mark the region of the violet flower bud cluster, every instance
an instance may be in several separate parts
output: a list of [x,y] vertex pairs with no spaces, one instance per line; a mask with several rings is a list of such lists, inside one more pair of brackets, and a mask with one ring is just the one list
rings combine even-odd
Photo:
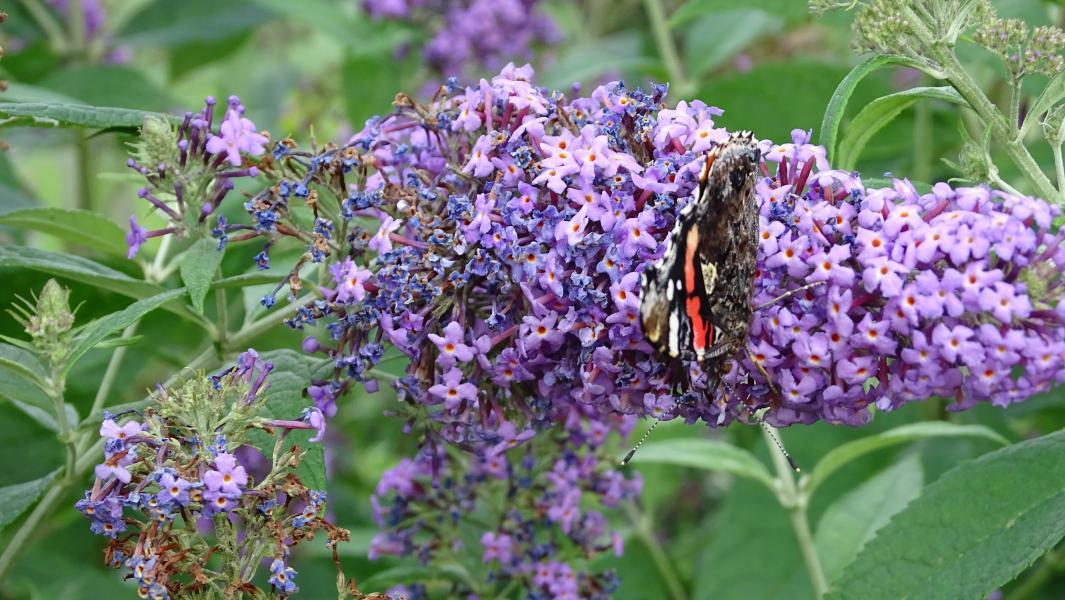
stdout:
[[[75,507],[90,519],[92,532],[111,538],[105,560],[116,569],[125,566],[143,598],[184,597],[189,594],[220,594],[225,590],[253,590],[256,567],[267,558],[273,561],[269,583],[276,592],[286,595],[296,592],[295,571],[288,565],[291,549],[323,529],[332,544],[347,539],[347,532],[331,525],[322,518],[326,493],[306,488],[295,471],[303,452],[296,446],[286,449],[279,442],[290,429],[312,427],[301,421],[281,421],[259,418],[271,365],[250,350],[240,357],[236,366],[211,377],[200,375],[170,389],[158,388],[141,417],[121,421],[121,415],[106,414],[100,432],[104,442],[105,460],[95,467],[95,483]],[[252,443],[265,451],[267,467],[254,474],[252,464],[243,464],[237,455],[253,452]],[[221,568],[211,556],[223,558]]]
[[[171,234],[184,238],[198,231],[202,236],[208,233],[207,218],[214,213],[234,186],[234,178],[257,177],[260,169],[253,165],[245,165],[243,155],[263,155],[268,138],[267,134],[256,132],[254,124],[243,116],[244,108],[236,96],[231,96],[217,132],[213,130],[215,98],[207,97],[203,112],[186,113],[176,133],[168,122],[152,117],[146,119],[141,131],[141,139],[127,165],[145,178],[148,184],[138,191],[138,197],[148,202],[153,210],[164,214],[169,222],[167,227],[149,231],[140,225],[135,215],[130,216],[130,230],[126,237],[129,250],[128,258],[132,259],[148,239]],[[237,240],[256,235],[249,225],[228,225],[221,214],[212,233],[219,238],[218,249],[224,248],[231,232],[252,231],[236,235]]]

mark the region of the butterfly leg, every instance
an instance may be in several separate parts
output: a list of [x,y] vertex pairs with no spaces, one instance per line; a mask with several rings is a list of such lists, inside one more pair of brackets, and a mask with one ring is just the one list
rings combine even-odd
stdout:
[[766,302],[754,308],[756,312],[788,298],[799,293],[818,286],[828,283],[824,281],[819,281],[817,282],[811,283],[789,291]]
[[768,372],[760,362],[756,361],[749,349],[746,350],[749,359],[755,366],[761,374],[770,390],[776,397],[781,397],[780,391],[776,388],[771,379]]

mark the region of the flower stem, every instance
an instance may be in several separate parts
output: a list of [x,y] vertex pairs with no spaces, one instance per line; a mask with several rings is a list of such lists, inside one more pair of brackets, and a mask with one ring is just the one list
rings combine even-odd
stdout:
[[1063,204],[1061,195],[1041,169],[1027,149],[1014,132],[1017,128],[1015,124],[1011,125],[1003,114],[987,97],[964,69],[950,49],[944,49],[938,53],[949,83],[962,95],[999,141],[1011,159],[1040,196],[1059,205]]
[[68,12],[68,34],[71,41],[72,51],[83,54],[86,48],[85,21],[83,9],[81,0],[70,0],[67,8]]
[[828,592],[828,584],[816,550],[807,515],[808,498],[797,484],[790,464],[782,449],[772,437],[771,428],[767,425],[763,430],[763,436],[771,454],[777,475],[776,479],[778,502],[788,511],[791,524],[796,536],[816,597],[822,597]]
[[53,410],[55,415],[59,438],[66,448],[67,457],[63,470],[63,478],[70,478],[73,474],[77,457],[77,451],[67,414],[65,399],[65,376],[62,369],[64,365],[60,365],[53,368],[48,381],[48,393],[53,402]]
[[[109,361],[90,410],[90,414],[96,413],[102,410],[102,409],[126,354],[129,346],[118,346],[114,351]],[[132,337],[138,328],[139,322],[134,322],[123,331],[120,340],[126,340]]]
[[673,39],[666,22],[665,13],[661,0],[643,0],[656,46],[672,83],[675,87],[679,96],[685,98],[694,92],[692,83],[687,78]]
[[1062,150],[1062,144],[1056,141],[1051,144],[1055,165],[1055,169],[1058,189],[1065,192],[1065,161],[1063,161]]
[[1011,81],[1010,86],[1010,102],[1008,120],[1008,126],[1015,137],[1019,131],[1020,112],[1021,82],[1019,81]]
[[625,503],[625,509],[633,525],[634,532],[651,554],[654,563],[661,577],[666,584],[670,597],[676,600],[685,600],[687,596],[679,577],[672,567],[671,561],[654,534],[649,516],[640,512],[636,506],[630,503]]
[[1065,203],[1060,192],[1054,186],[1019,138],[1019,129],[1016,122],[1012,122],[983,92],[958,60],[951,43],[938,39],[935,34],[915,12],[908,2],[900,6],[903,16],[911,27],[914,34],[936,62],[945,79],[960,94],[1002,145],[1013,162],[1039,195],[1048,201],[1061,205]]
[[[228,320],[226,292],[224,288],[217,288],[215,291],[216,298],[217,326],[217,331],[218,335],[217,344],[220,349],[225,347],[228,334]],[[219,280],[223,278],[221,269],[220,267],[217,276]]]

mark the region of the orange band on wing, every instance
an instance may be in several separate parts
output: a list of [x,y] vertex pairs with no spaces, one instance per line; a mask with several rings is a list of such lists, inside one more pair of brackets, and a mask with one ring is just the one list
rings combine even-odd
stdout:
[[[717,157],[717,149],[716,147],[707,153],[705,163],[699,177],[699,181],[700,185],[705,185],[708,179],[712,167]],[[696,201],[698,201],[697,197]]]
[[697,293],[695,255],[698,244],[698,231],[693,228],[688,233],[685,241],[686,245],[684,261],[684,286],[686,298],[685,305],[685,311],[692,325],[692,347],[697,351],[703,351],[710,345],[712,333],[712,325],[703,318],[702,303],[704,299]]
[[706,349],[709,340],[708,333],[709,323],[702,318],[701,311],[701,299],[697,296],[691,296],[686,301],[686,311],[692,325],[693,334],[692,345],[696,351],[702,351]]

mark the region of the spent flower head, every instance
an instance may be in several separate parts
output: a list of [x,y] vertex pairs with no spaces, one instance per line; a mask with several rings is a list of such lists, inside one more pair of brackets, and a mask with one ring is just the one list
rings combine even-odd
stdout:
[[[106,554],[108,563],[117,568],[125,566],[144,597],[167,598],[203,593],[258,592],[253,581],[257,565],[266,560],[282,561],[283,569],[272,569],[269,583],[276,592],[287,595],[295,592],[295,571],[286,564],[290,549],[324,530],[331,546],[348,538],[347,533],[324,520],[324,493],[306,488],[298,468],[304,452],[297,446],[287,447],[281,442],[289,430],[309,427],[300,421],[284,421],[259,416],[265,402],[266,376],[272,368],[251,350],[240,357],[236,365],[210,377],[202,373],[170,388],[157,388],[143,413],[106,414],[100,432],[104,440],[104,461],[95,467],[96,480],[75,507],[91,520],[91,531],[111,538]],[[269,459],[240,462],[256,453],[251,444],[258,445]],[[210,561],[212,555],[223,557],[222,569]],[[253,478],[253,462],[266,464],[255,466],[262,475]]]

